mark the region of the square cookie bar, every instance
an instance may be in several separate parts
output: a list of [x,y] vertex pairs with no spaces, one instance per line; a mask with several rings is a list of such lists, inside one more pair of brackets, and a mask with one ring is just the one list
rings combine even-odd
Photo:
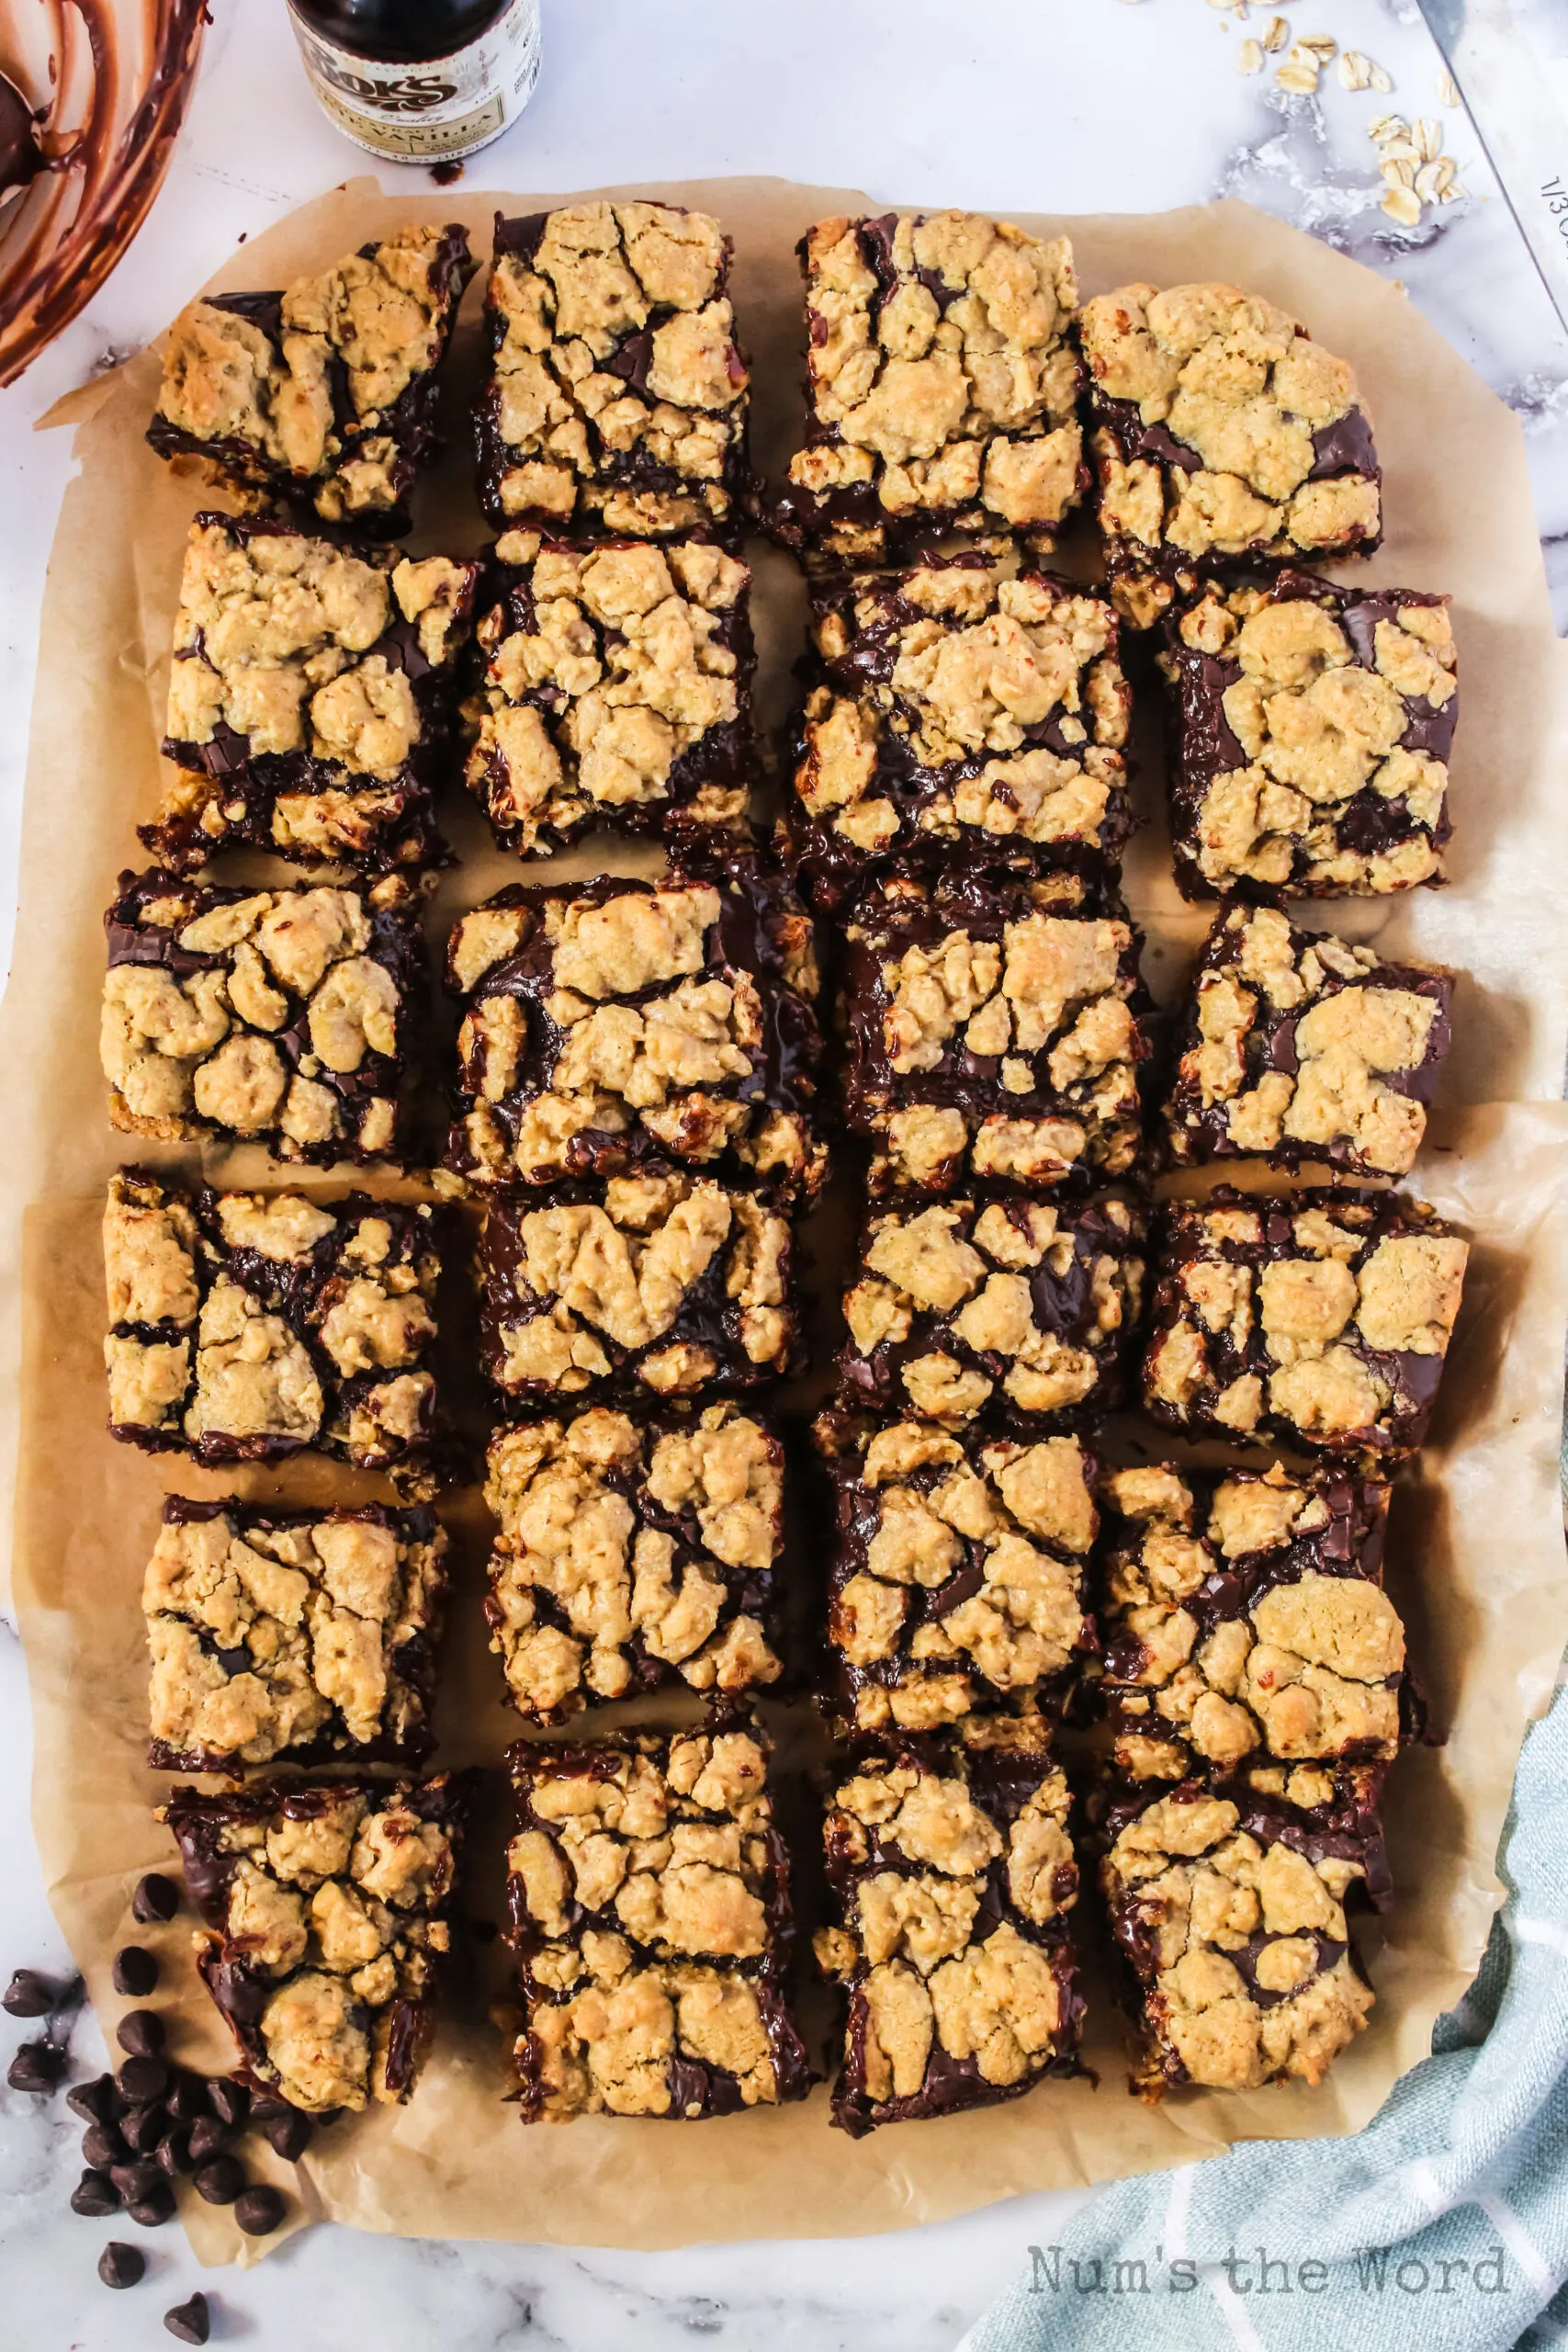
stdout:
[[1177,1077],[1164,1109],[1168,1149],[1179,1166],[1257,1155],[1290,1168],[1318,1159],[1363,1176],[1404,1176],[1414,1164],[1450,1042],[1454,975],[1439,967],[1385,963],[1369,948],[1300,930],[1275,908],[1232,906],[1220,913],[1202,952],[1179,1018]]
[[357,885],[262,890],[210,887],[158,869],[121,875],[106,922],[107,952],[99,1052],[110,1090],[110,1123],[118,1130],[158,1139],[262,1140],[278,1159],[324,1163],[392,1157],[396,1153],[412,998],[423,964],[417,893],[401,873]]
[[141,1588],[150,1654],[150,1761],[155,1768],[192,1771],[239,1771],[243,1766],[333,1760],[420,1762],[432,1746],[430,1721],[446,1591],[446,1534],[428,1507],[295,1510],[171,1495],[164,1498],[162,1527]]
[[770,1425],[730,1403],[646,1419],[595,1407],[571,1419],[536,1419],[496,1432],[489,1450],[485,1500],[500,1525],[490,1563],[486,1614],[513,1704],[530,1721],[559,1724],[591,1702],[618,1699],[666,1685],[735,1695],[780,1675],[775,1573],[782,1547],[784,1448]]
[[1039,876],[975,869],[926,879],[896,875],[865,897],[846,925],[841,1003],[846,1039],[845,1117],[852,1130],[873,1137],[872,1189],[944,1193],[985,1179],[1012,1179],[1033,1187],[1125,1177],[1143,1149],[1138,1064],[1146,1056],[1137,936],[1115,894],[1072,873]]
[[178,1788],[163,1812],[180,1849],[186,1888],[211,1931],[197,1957],[198,1971],[234,2036],[249,2079],[306,2113],[323,2115],[405,2101],[413,2088],[433,2037],[436,1984],[449,1947],[448,1914],[465,1823],[465,1792],[453,1776],[443,1774],[421,1784],[344,1781],[256,1783],[215,1793]]
[[667,203],[597,201],[495,222],[494,262],[485,303],[493,368],[476,415],[479,497],[494,526],[660,537],[704,527],[738,532],[751,482],[746,447],[750,379],[728,290],[733,243],[711,216]]
[[653,882],[607,877],[554,888],[512,886],[457,923],[447,954],[448,982],[465,1005],[458,1042],[460,1111],[447,1144],[446,1166],[479,1187],[545,1184],[570,1175],[621,1173],[651,1156],[740,1170],[814,1192],[826,1171],[826,1148],[812,1132],[820,1044],[815,1007],[818,986],[814,929],[784,876],[739,848],[732,856]]
[[197,299],[176,319],[165,348],[161,389],[147,438],[160,456],[204,458],[220,481],[306,507],[331,524],[349,523],[370,537],[399,537],[410,527],[407,492],[439,445],[434,427],[436,378],[464,288],[474,269],[463,226],[409,225],[383,243],[368,243],[320,276],[297,279],[285,289]]
[[481,1360],[487,1375],[505,1397],[531,1409],[572,1403],[688,1396],[699,1389],[746,1390],[785,1375],[798,1354],[789,1216],[771,1192],[726,1183],[667,1163],[650,1162],[632,1175],[557,1186],[542,1204],[497,1198],[487,1206],[481,1249]]
[[351,1195],[326,1204],[295,1193],[198,1193],[193,1197],[150,1171],[128,1168],[111,1178],[103,1227],[109,1331],[105,1342],[111,1435],[151,1451],[185,1451],[205,1465],[276,1461],[308,1447],[419,1488],[426,1484],[436,1385],[426,1361],[436,1329],[432,1308],[439,1269],[433,1211]]
[[1132,828],[1123,754],[1132,697],[1118,660],[1118,621],[1106,600],[1042,571],[1018,571],[1016,562],[973,554],[896,572],[832,575],[813,588],[815,676],[803,711],[790,832],[815,898],[826,907],[849,899],[894,858],[932,864],[1026,845],[1042,864],[1114,864]]
[[470,737],[465,781],[486,812],[498,846],[525,857],[567,845],[599,824],[635,833],[736,832],[743,829],[755,755],[750,718],[753,660],[748,567],[713,543],[685,540],[660,547],[624,539],[572,546],[514,532],[502,537],[477,634],[484,665],[479,687],[464,707]]
[[1225,1188],[1201,1201],[1170,1205],[1159,1250],[1149,1346],[1144,1366],[1144,1402],[1154,1419],[1188,1435],[1283,1443],[1326,1454],[1372,1453],[1397,1460],[1420,1447],[1433,1408],[1461,1294],[1469,1245],[1421,1203],[1390,1193],[1303,1190],[1277,1196],[1246,1196]]
[[1385,1480],[1332,1467],[1294,1477],[1280,1467],[1213,1477],[1156,1464],[1106,1472],[1098,1491],[1102,1512],[1102,1700],[1113,1731],[1115,1768],[1131,1781],[1232,1778],[1275,1770],[1292,1802],[1317,1801],[1324,1771],[1391,1761],[1399,1746],[1405,1647],[1403,1624],[1381,1581],[1390,1489]]
[[1130,1968],[1137,2032],[1133,2086],[1147,2100],[1180,2085],[1243,2091],[1295,2077],[1315,2086],[1365,2024],[1375,1997],[1349,1947],[1346,1908],[1354,1897],[1385,1900],[1389,1886],[1381,1828],[1364,1789],[1336,1806],[1303,1812],[1258,1795],[1217,1792],[1191,1780],[1152,1799],[1145,1791],[1118,1799],[1107,1813],[1101,1881],[1118,1950]]
[[962,1427],[992,1403],[1008,1422],[1043,1430],[1106,1413],[1121,1405],[1140,1317],[1147,1218],[1139,1206],[1111,1196],[1086,1203],[1042,1201],[1013,1188],[995,1188],[938,1202],[893,1196],[872,1212],[861,1237],[856,1278],[842,1302],[849,1336],[839,1356],[839,1386],[845,1399],[879,1410],[909,1410],[949,1428]]
[[1077,1895],[1078,1871],[1068,1833],[1069,1789],[1036,1724],[974,1724],[968,1737],[905,1747],[896,1743],[869,1743],[833,1794],[825,1824],[826,1874],[839,1920],[814,1939],[819,1964],[847,1988],[849,2004],[831,2120],[856,2138],[880,2124],[961,2112],[1021,2096],[1048,2075],[1074,2073],[1083,2005],[1066,1918]]
[[1137,283],[1089,300],[1078,313],[1076,331],[1088,369],[1090,447],[1111,592],[1119,610],[1137,628],[1147,628],[1204,575],[1243,558],[1292,562],[1372,551],[1381,537],[1381,479],[1371,429],[1350,367],[1314,342],[1301,324],[1270,302],[1229,285],[1198,283],[1163,289]]
[[956,1436],[929,1423],[829,1412],[815,1426],[836,1493],[837,1522],[829,1568],[830,1711],[854,1731],[937,1732],[973,1714],[1062,1704],[1096,1643],[1085,1579],[1099,1521],[1092,1495],[1098,1464],[1079,1436],[1056,1436],[1028,1443],[973,1429]]
[[1451,829],[1447,809],[1448,763],[1458,714],[1457,660],[1446,596],[1394,589],[1361,591],[1337,588],[1306,572],[1285,571],[1269,586],[1213,587],[1168,625],[1161,665],[1169,682],[1168,790],[1177,883],[1190,899],[1233,893],[1243,898],[1380,896],[1438,881]]
[[1068,241],[1042,239],[1001,220],[951,211],[820,220],[797,247],[807,285],[807,445],[790,460],[787,484],[775,501],[769,527],[793,547],[863,566],[950,532],[1018,533],[1037,548],[1052,546],[1057,528],[1089,487],[1076,409],[1082,376],[1067,331],[1078,294]]
[[445,774],[450,716],[479,566],[433,557],[415,562],[383,549],[308,537],[282,522],[208,513],[197,515],[189,534],[175,625],[164,752],[179,772],[166,786],[155,820],[137,831],[161,865],[188,870],[227,844],[270,850],[297,865],[340,862],[369,868],[431,862],[441,851],[432,815],[432,792]]
[[789,1860],[767,1785],[768,1749],[745,1718],[718,1717],[711,1730],[664,1736],[640,1733],[579,1747],[518,1744],[510,1753],[519,1826],[508,1854],[511,1934],[519,1954],[525,2018],[512,2056],[524,2120],[562,2121],[587,2113],[694,2120],[805,2098],[810,2078],[807,2057],[788,2010],[787,1969],[793,1935]]

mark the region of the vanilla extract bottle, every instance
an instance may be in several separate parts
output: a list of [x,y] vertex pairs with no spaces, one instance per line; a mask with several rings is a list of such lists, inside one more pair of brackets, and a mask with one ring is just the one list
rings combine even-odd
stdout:
[[321,105],[333,123],[361,147],[390,160],[425,164],[455,163],[491,142],[525,109],[537,79],[540,53],[539,0],[288,0],[307,75]]

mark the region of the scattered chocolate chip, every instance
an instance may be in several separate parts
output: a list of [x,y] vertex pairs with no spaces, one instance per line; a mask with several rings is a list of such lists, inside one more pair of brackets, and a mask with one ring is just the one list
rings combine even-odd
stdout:
[[263,2110],[259,2099],[254,2111],[250,2096],[244,2085],[227,2076],[212,2079],[206,2086],[207,2101],[214,2114],[230,2126],[242,2125],[252,2111],[259,2117]]
[[203,2345],[209,2340],[210,2323],[207,2298],[198,2291],[165,2313],[164,2324],[166,2330],[183,2343]]
[[129,2217],[140,2226],[150,2228],[164,2225],[175,2217],[175,2204],[173,2189],[166,2179],[161,2177],[155,2188],[126,2208]]
[[208,2088],[203,2077],[183,2068],[176,2075],[165,2100],[170,2114],[183,2122],[192,2122],[209,2113]]
[[20,1967],[14,1973],[0,2001],[6,2011],[17,2018],[32,2018],[49,2015],[56,2005],[56,1990],[51,1982],[34,1970]]
[[130,2109],[119,2123],[119,2132],[128,2145],[138,2152],[152,2154],[168,2132],[168,2119],[165,2109],[158,2103]]
[[192,2163],[189,2129],[176,2125],[160,2142],[155,2153],[155,2160],[163,2171],[172,2178],[191,2170]]
[[96,2169],[106,2170],[112,2165],[125,2161],[127,2154],[126,2144],[119,2132],[111,2125],[95,2123],[84,2133],[81,2145],[85,2163]]
[[122,2290],[136,2286],[144,2276],[146,2265],[145,2256],[139,2249],[128,2244],[110,2240],[104,2248],[97,2265],[98,2277],[110,2289]]
[[140,1946],[127,1945],[116,1954],[112,1966],[112,1979],[116,1989],[122,1994],[140,1999],[151,1994],[158,1984],[160,1973],[158,1962],[151,1952]]
[[166,2185],[164,2177],[151,2157],[137,2156],[110,2166],[110,2179],[129,2206]]
[[89,2169],[84,2171],[69,2199],[72,2211],[87,2218],[103,2218],[118,2211],[121,2203],[120,2194],[107,2171],[102,2169]]
[[280,2192],[271,2185],[260,2184],[247,2188],[235,2201],[234,2217],[243,2232],[251,2236],[268,2235],[277,2229],[284,2216],[285,2201]]
[[297,2163],[306,2151],[313,2136],[314,2128],[310,2119],[296,2111],[267,2118],[261,2127],[262,2134],[276,2154],[287,2162]]
[[194,2184],[198,2193],[207,2202],[221,2205],[233,2203],[246,2187],[246,2175],[243,2163],[231,2154],[223,2154],[213,2156],[197,2166],[193,2175]]
[[132,2056],[158,2056],[163,2054],[165,2036],[164,2021],[157,2012],[143,2007],[128,2012],[117,2028],[117,2039],[122,2051]]
[[129,2058],[119,2070],[118,2084],[122,2095],[132,2103],[141,2104],[162,2099],[169,2086],[170,2069],[162,2058],[154,2055],[139,2055]]
[[110,2122],[118,2111],[118,2098],[113,2076],[106,2073],[71,2088],[66,2095],[66,2106],[75,2114],[89,2122]]
[[7,2072],[7,2083],[14,2089],[37,2095],[46,2095],[56,2086],[64,2070],[65,2053],[47,2041],[39,2041],[22,2044],[14,2054]]
[[190,2142],[193,2161],[199,2165],[220,2154],[228,2152],[231,2143],[231,2136],[228,2128],[214,2116],[198,2118],[191,2128]]
[[174,1917],[179,1906],[179,1890],[171,1880],[160,1873],[148,1873],[138,1883],[133,1894],[131,1905],[134,1917],[141,1923],[164,1922]]

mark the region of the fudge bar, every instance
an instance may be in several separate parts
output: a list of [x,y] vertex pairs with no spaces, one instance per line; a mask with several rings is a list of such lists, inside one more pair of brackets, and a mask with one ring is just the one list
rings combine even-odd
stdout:
[[826,1874],[839,1920],[814,1939],[819,1964],[848,1990],[849,2005],[831,2120],[855,2138],[884,2123],[957,2113],[1021,2096],[1048,2075],[1074,2073],[1083,2003],[1076,1989],[1077,1960],[1065,1918],[1077,1898],[1078,1874],[1068,1833],[1069,1789],[1037,1725],[974,1725],[971,1738],[908,1747],[872,1743],[833,1793],[825,1826]]
[[1177,1077],[1164,1110],[1168,1152],[1179,1166],[1255,1155],[1292,1169],[1315,1159],[1368,1177],[1406,1175],[1414,1164],[1449,1044],[1454,975],[1439,967],[1384,962],[1370,948],[1300,930],[1277,908],[1241,906],[1222,910],[1204,947],[1181,1015]]
[[867,895],[846,927],[842,1001],[846,1035],[846,1124],[874,1140],[872,1188],[944,1193],[979,1179],[1012,1179],[1034,1187],[1128,1175],[1143,1148],[1138,1064],[1145,1056],[1137,937],[1117,896],[1073,873],[1039,876],[970,869],[927,879],[896,875]]
[[458,1040],[460,1109],[447,1148],[446,1166],[479,1187],[542,1184],[574,1175],[623,1172],[651,1155],[754,1172],[770,1180],[815,1191],[826,1170],[826,1148],[812,1133],[820,1041],[814,1005],[818,987],[814,929],[784,876],[741,850],[703,872],[672,871],[660,883],[608,877],[554,888],[513,885],[460,920],[450,938],[447,978],[466,1008]]
[[255,890],[208,887],[166,870],[122,874],[107,918],[107,960],[101,1020],[100,1057],[110,1089],[110,1123],[119,1131],[166,1140],[220,1138],[264,1141],[278,1159],[321,1162],[375,1159],[395,1154],[412,997],[423,966],[418,898],[401,873],[352,886]]
[[837,1497],[837,1522],[829,1570],[829,1638],[834,1655],[829,1708],[856,1732],[935,1732],[976,1713],[1013,1712],[1063,1702],[1097,1644],[1084,1580],[1099,1522],[1093,1498],[1097,1464],[1079,1436],[1056,1436],[1028,1443],[975,1430],[955,1436],[928,1422],[883,1420],[829,1411],[815,1426]]
[[141,1590],[150,1652],[151,1763],[156,1768],[208,1773],[276,1761],[421,1761],[432,1745],[430,1719],[446,1589],[446,1534],[428,1507],[295,1510],[169,1496]]
[[1224,1187],[1201,1201],[1171,1204],[1161,1245],[1144,1380],[1145,1408],[1157,1420],[1188,1435],[1283,1443],[1326,1455],[1372,1453],[1393,1460],[1415,1453],[1426,1434],[1461,1298],[1469,1245],[1421,1203],[1390,1193],[1303,1190],[1274,1197],[1245,1196]]
[[686,539],[662,547],[622,539],[574,547],[513,532],[497,543],[500,564],[476,631],[484,666],[478,688],[463,707],[471,740],[464,777],[486,813],[498,846],[526,857],[566,845],[600,824],[636,833],[738,832],[743,826],[754,760],[750,704],[753,660],[748,567],[715,544]]
[[287,289],[198,299],[177,318],[165,348],[161,392],[146,438],[164,458],[192,456],[207,460],[216,480],[380,537],[399,537],[409,528],[407,491],[440,445],[434,428],[436,379],[464,288],[473,271],[465,228],[411,224],[382,243],[369,243],[319,277],[297,278]]
[[979,215],[953,211],[821,220],[797,247],[806,281],[807,398],[807,446],[791,459],[787,484],[775,501],[769,526],[789,546],[863,566],[953,532],[1016,533],[1043,549],[1089,485],[1076,407],[1083,376],[1067,332],[1077,297],[1071,246]]
[[423,1481],[435,1408],[435,1381],[425,1363],[436,1330],[432,1307],[439,1269],[432,1209],[373,1201],[359,1193],[326,1204],[294,1193],[197,1193],[193,1198],[151,1171],[130,1168],[111,1177],[103,1227],[109,1330],[105,1345],[111,1435],[151,1451],[186,1451],[204,1465],[276,1461],[308,1447],[414,1486]]
[[1284,1789],[1299,1803],[1322,1777],[1304,1769],[1388,1762],[1398,1750],[1404,1638],[1400,1618],[1382,1587],[1382,1561],[1390,1489],[1385,1480],[1332,1467],[1294,1477],[1279,1466],[1214,1477],[1156,1464],[1107,1472],[1103,1478],[1102,1694],[1118,1770],[1130,1780],[1179,1780],[1290,1767]]
[[513,2044],[513,2062],[524,2121],[560,2121],[596,2113],[694,2120],[804,2098],[810,2079],[807,2059],[785,1997],[793,1925],[788,1851],[775,1824],[765,1744],[744,1718],[719,1718],[708,1732],[630,1735],[583,1747],[520,1744],[510,1751],[519,1826],[509,1851],[510,1931],[519,1955],[525,2020]]
[[670,1163],[650,1161],[631,1175],[558,1185],[544,1204],[495,1199],[487,1207],[481,1249],[480,1361],[502,1396],[530,1408],[691,1394],[705,1385],[726,1391],[748,1389],[785,1375],[797,1354],[797,1319],[791,1286],[792,1234],[788,1216],[772,1193],[700,1175]]
[[155,820],[137,830],[160,864],[186,870],[230,843],[272,851],[299,865],[333,861],[368,867],[429,863],[441,850],[431,812],[432,790],[445,776],[450,714],[479,566],[434,556],[416,562],[384,549],[308,537],[282,522],[199,514],[190,528],[175,627],[164,752],[180,772],[168,783]]
[[728,290],[733,243],[712,217],[671,204],[598,201],[511,220],[497,215],[486,311],[493,368],[475,417],[479,498],[493,526],[649,537],[707,528],[737,533],[752,484],[746,447],[750,377]]
[[1376,1813],[1361,1799],[1305,1812],[1258,1794],[1219,1793],[1191,1780],[1152,1800],[1143,1792],[1119,1801],[1109,1810],[1101,1879],[1118,1949],[1128,1965],[1136,1997],[1138,2034],[1134,2086],[1151,2101],[1177,2085],[1246,2091],[1294,2076],[1314,2086],[1365,2024],[1374,1998],[1348,1945],[1346,1908],[1353,1895],[1382,1901],[1389,1887]]
[[446,1773],[423,1783],[349,1781],[257,1783],[214,1793],[177,1788],[163,1814],[180,1848],[186,1890],[209,1928],[197,1967],[233,2033],[250,2081],[306,2113],[321,2115],[407,2100],[433,2038],[435,1988],[449,1945],[448,1910],[465,1824],[465,1791]]
[[1381,537],[1381,480],[1371,434],[1350,367],[1314,342],[1301,324],[1268,300],[1224,284],[1190,284],[1164,289],[1135,283],[1090,300],[1077,314],[1077,333],[1088,370],[1089,443],[1111,594],[1133,626],[1145,628],[1208,574],[1241,559],[1290,561],[1371,552]]
[[1085,1204],[1044,1202],[1010,1187],[937,1202],[895,1197],[873,1209],[861,1238],[855,1281],[842,1302],[849,1335],[839,1357],[839,1386],[845,1398],[878,1410],[909,1410],[950,1428],[962,1427],[993,1401],[1010,1421],[1045,1430],[1114,1409],[1122,1402],[1125,1374],[1140,1316],[1146,1219],[1138,1207],[1111,1196]]
[[485,1499],[500,1526],[491,1560],[486,1613],[513,1703],[531,1722],[560,1723],[592,1700],[611,1701],[667,1685],[732,1694],[778,1679],[775,1573],[782,1545],[784,1450],[770,1426],[729,1402],[639,1420],[597,1407],[572,1418],[534,1420],[496,1433],[489,1451]]
[[1378,896],[1438,881],[1450,827],[1447,810],[1448,762],[1458,713],[1457,662],[1446,596],[1393,589],[1359,591],[1337,588],[1303,571],[1285,571],[1269,586],[1213,587],[1168,624],[1161,664],[1169,684],[1168,803],[1178,885],[1190,899],[1233,893],[1244,898]]
[[801,724],[790,833],[814,893],[823,906],[840,904],[895,859],[928,864],[1026,844],[1043,864],[1114,864],[1132,828],[1123,757],[1132,696],[1118,661],[1118,622],[1107,601],[1050,574],[974,554],[892,573],[838,575],[813,586],[815,662]]

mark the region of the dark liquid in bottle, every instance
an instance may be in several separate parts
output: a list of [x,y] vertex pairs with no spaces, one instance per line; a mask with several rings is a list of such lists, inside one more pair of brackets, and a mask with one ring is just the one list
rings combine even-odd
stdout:
[[450,55],[489,29],[503,15],[507,0],[291,0],[297,16],[318,35],[357,55],[383,62],[420,62]]

